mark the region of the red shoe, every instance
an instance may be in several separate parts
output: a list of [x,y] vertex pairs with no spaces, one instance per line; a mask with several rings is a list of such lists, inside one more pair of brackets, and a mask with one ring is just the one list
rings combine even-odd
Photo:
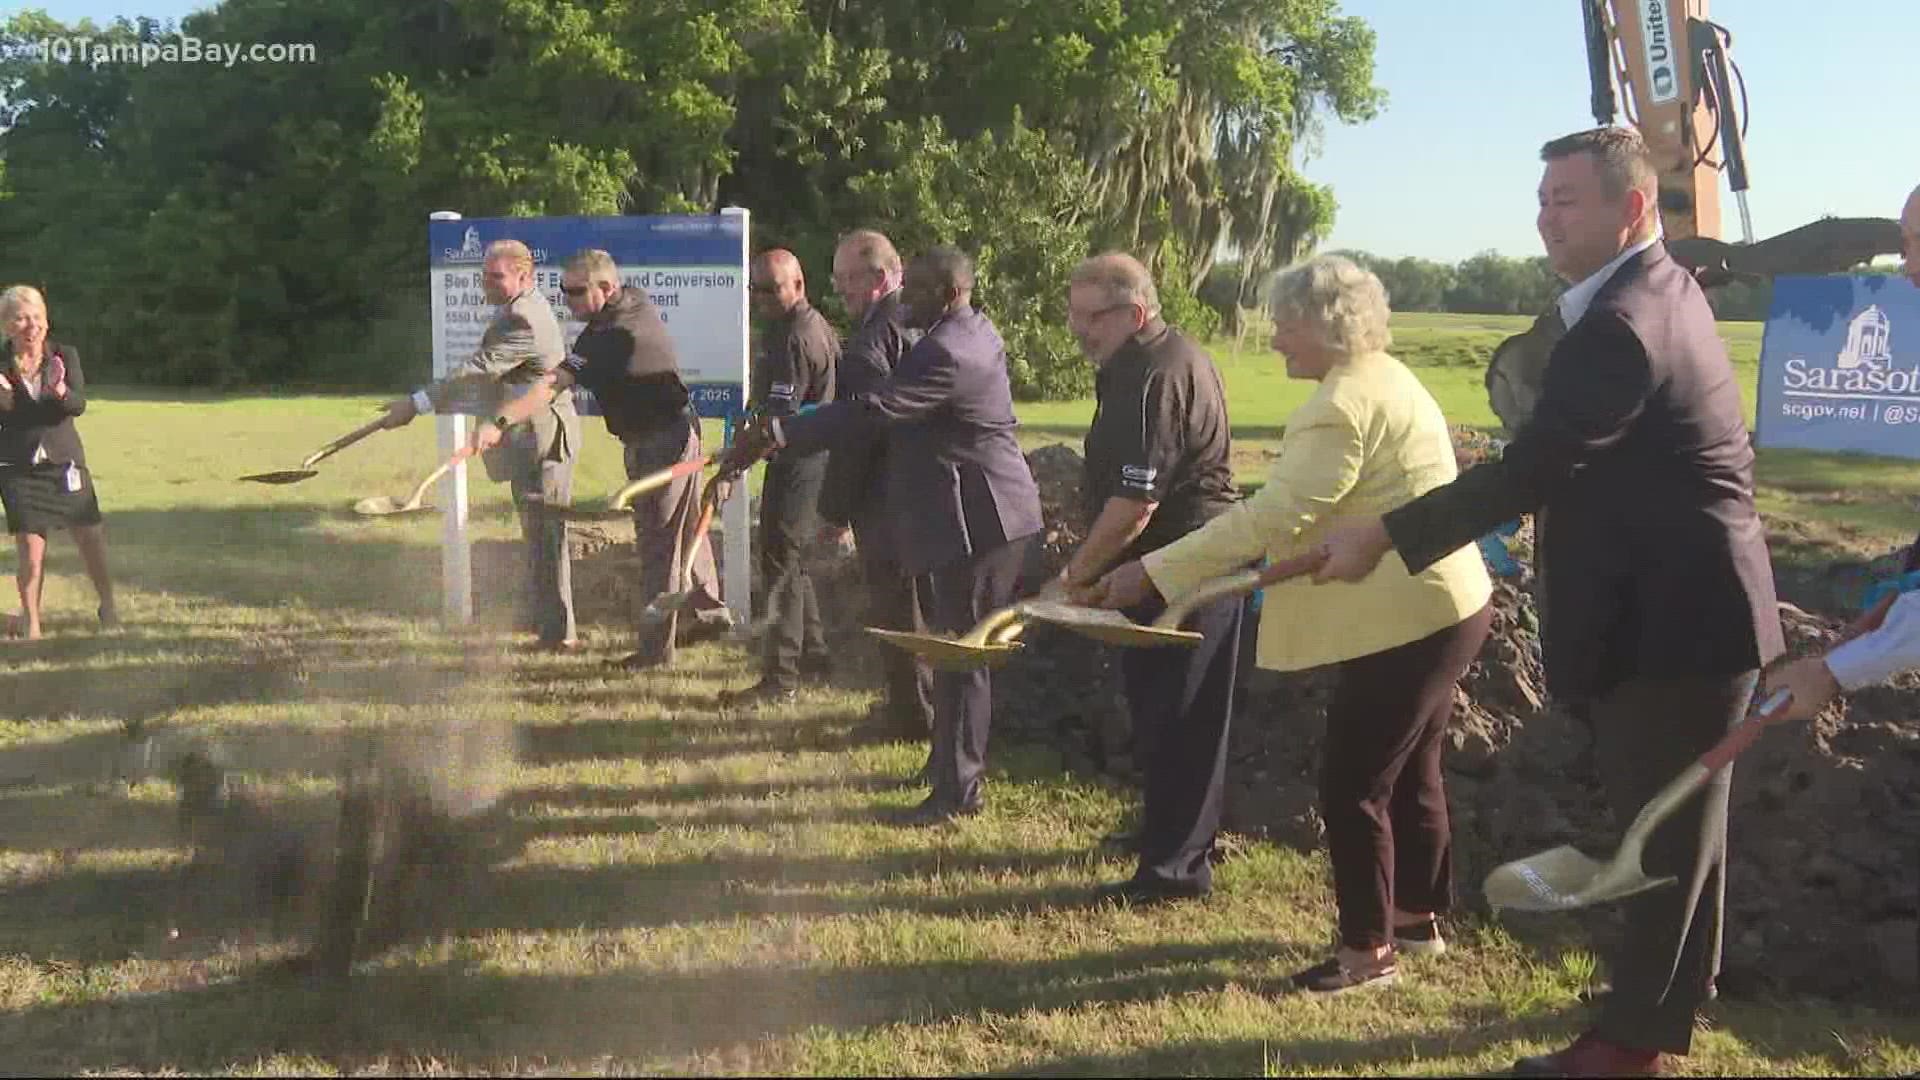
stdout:
[[1545,1077],[1602,1077],[1657,1076],[1662,1074],[1663,1056],[1661,1052],[1624,1046],[1602,1039],[1594,1030],[1588,1030],[1567,1048],[1552,1054],[1521,1058],[1515,1064],[1511,1075]]

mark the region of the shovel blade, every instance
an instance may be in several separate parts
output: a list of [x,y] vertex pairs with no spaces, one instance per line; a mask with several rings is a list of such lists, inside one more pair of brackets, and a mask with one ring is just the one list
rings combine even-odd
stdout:
[[1016,642],[994,643],[976,645],[950,638],[870,627],[866,627],[867,632],[894,646],[905,649],[926,660],[931,665],[947,670],[965,671],[986,667],[996,667],[1006,662],[1021,646]]
[[353,506],[354,512],[363,516],[395,516],[426,511],[433,508],[427,504],[406,504],[389,496],[381,495],[362,499]]
[[1622,852],[1606,863],[1592,858],[1565,844],[1503,865],[1490,872],[1482,888],[1490,907],[1530,911],[1565,911],[1613,901],[1675,882],[1675,877],[1652,878],[1646,875],[1633,856]]
[[1022,612],[1028,617],[1053,624],[1105,643],[1121,646],[1137,646],[1194,645],[1204,639],[1202,634],[1192,631],[1143,625],[1130,621],[1121,612],[1051,601],[1030,601],[1022,605]]
[[240,477],[239,481],[278,485],[293,484],[318,475],[318,471],[311,469],[293,469],[252,474]]

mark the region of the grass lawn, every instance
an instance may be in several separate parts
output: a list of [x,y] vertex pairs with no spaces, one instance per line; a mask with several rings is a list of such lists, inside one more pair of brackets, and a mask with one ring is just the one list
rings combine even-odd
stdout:
[[[1414,964],[1403,987],[1322,1003],[1281,993],[1287,973],[1324,957],[1333,924],[1322,856],[1254,843],[1220,867],[1217,894],[1204,905],[1140,912],[1088,907],[1088,892],[1132,868],[1100,841],[1132,808],[1132,793],[1052,769],[1052,754],[997,745],[988,813],[946,830],[906,832],[878,820],[921,794],[893,783],[920,764],[919,748],[851,737],[871,694],[851,687],[810,689],[797,705],[726,716],[711,707],[714,692],[755,678],[748,655],[731,643],[694,647],[680,671],[609,679],[598,665],[627,644],[623,626],[587,625],[591,656],[530,658],[512,651],[505,584],[479,583],[477,626],[453,634],[438,628],[438,518],[363,520],[347,509],[361,495],[406,492],[435,462],[427,423],[347,449],[300,486],[235,484],[241,473],[284,467],[369,414],[373,398],[165,398],[101,390],[82,424],[103,496],[126,628],[102,634],[70,543],[54,540],[47,641],[0,646],[0,1073],[429,1074],[745,1073],[749,1074],[1380,1075],[1488,1073],[1563,1041],[1585,1025],[1576,994],[1593,972],[1586,953],[1523,947],[1492,923],[1464,922],[1449,956]],[[110,785],[121,723],[133,717],[172,735],[216,736],[248,778],[296,814],[326,815],[345,735],[449,721],[514,727],[522,747],[500,807],[502,857],[444,898],[448,933],[395,947],[362,965],[345,995],[268,977],[287,944],[243,926],[200,925],[169,941],[165,906],[187,850],[174,829],[172,784]],[[1868,1075],[1920,1070],[1920,1018],[1808,1001],[1722,1001],[1682,1071],[1699,1075]],[[1843,545],[1911,534],[1913,470],[1874,462],[1768,455],[1761,466],[1771,508],[1816,522],[1807,543]],[[1488,424],[1471,355],[1506,330],[1502,320],[1408,320],[1402,344],[1456,421]],[[1270,357],[1227,357],[1235,417],[1249,450],[1271,444],[1306,386],[1284,382]],[[1078,442],[1088,404],[1021,408],[1029,440]],[[593,420],[579,490],[592,499],[620,483],[618,455]],[[517,538],[502,488],[475,484],[477,540]],[[1757,331],[1729,330],[1750,369]]]

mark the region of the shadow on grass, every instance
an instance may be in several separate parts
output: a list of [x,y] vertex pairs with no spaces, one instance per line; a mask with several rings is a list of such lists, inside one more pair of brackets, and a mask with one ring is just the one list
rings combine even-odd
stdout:
[[459,958],[433,969],[367,969],[342,991],[255,976],[227,985],[76,1006],[47,1003],[0,1015],[0,1044],[8,1047],[9,1069],[55,1075],[109,1067],[209,1073],[274,1054],[321,1060],[344,1072],[390,1063],[434,1060],[453,1070],[522,1069],[534,1062],[572,1063],[577,1071],[596,1061],[655,1062],[738,1052],[753,1044],[818,1028],[854,1030],[895,1023],[930,1023],[987,1012],[1081,1008],[1098,1003],[1144,1001],[1218,989],[1228,981],[1215,965],[1259,962],[1276,948],[1264,942],[1215,945],[1167,944],[1037,962],[959,961],[838,967],[782,965],[737,969],[545,976],[505,974]]

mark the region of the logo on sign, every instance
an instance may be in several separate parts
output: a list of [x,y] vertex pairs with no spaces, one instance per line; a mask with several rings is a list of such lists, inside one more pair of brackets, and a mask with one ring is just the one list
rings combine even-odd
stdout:
[[1910,395],[1920,392],[1920,364],[1904,370],[1892,367],[1892,320],[1879,305],[1870,305],[1853,317],[1849,324],[1846,341],[1836,355],[1832,367],[1812,366],[1804,357],[1794,356],[1784,366],[1783,383],[1787,393],[1840,394],[1868,397],[1883,395]]
[[1644,46],[1651,90],[1650,104],[1663,104],[1679,99],[1678,75],[1675,63],[1676,52],[1668,0],[1640,0],[1639,6]]
[[[481,241],[477,226],[469,225],[464,233],[460,248],[443,248],[443,261],[450,263],[484,263],[485,247]],[[547,263],[548,259],[546,250],[541,248],[530,248],[530,253],[536,266]]]

